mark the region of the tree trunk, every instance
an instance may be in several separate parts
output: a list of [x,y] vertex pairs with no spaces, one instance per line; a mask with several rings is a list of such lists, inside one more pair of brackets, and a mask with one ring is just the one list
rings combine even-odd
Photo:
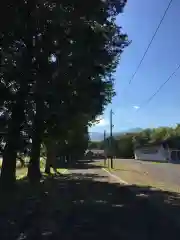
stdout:
[[37,137],[35,136],[39,134],[34,134],[34,136],[32,140],[33,144],[32,142],[32,149],[30,161],[28,168],[28,177],[30,182],[37,182],[39,181],[41,177],[40,166],[40,150],[41,142],[38,136]]
[[10,188],[14,185],[16,178],[16,161],[18,146],[20,138],[20,133],[21,125],[24,119],[24,100],[20,94],[19,98],[13,108],[12,113],[12,117],[8,125],[8,129],[6,145],[4,150],[3,157],[3,158],[0,181],[1,183],[1,187]]
[[43,123],[43,101],[42,103],[41,100],[36,102],[36,113],[34,117],[33,130],[32,143],[32,147],[29,165],[28,168],[28,177],[30,182],[37,182],[39,181],[41,177],[40,166],[40,149],[42,140],[43,128],[44,128]]
[[46,163],[45,172],[48,174],[50,174],[50,168],[52,167],[56,173],[56,165],[55,167],[56,163],[56,142],[52,140],[50,141],[52,142],[48,142],[46,143],[47,155]]
[[1,176],[0,183],[2,188],[4,188],[11,189],[13,186],[16,180],[16,151],[15,146],[12,145],[12,143],[7,143],[5,151],[3,155],[3,161],[1,171]]
[[[24,112],[25,104],[25,100],[27,96],[28,90],[28,85],[27,80],[31,79],[31,72],[33,53],[33,45],[34,27],[31,14],[25,14],[27,17],[26,22],[27,20],[27,36],[24,40],[26,44],[27,51],[23,52],[23,60],[24,58],[23,69],[24,76],[21,80],[20,88],[16,103],[14,105],[12,111],[12,116],[9,124],[8,125],[8,131],[6,144],[5,149],[3,155],[3,160],[1,172],[0,183],[1,181],[1,186],[7,188],[8,184],[10,188],[15,182],[16,178],[16,160],[18,147],[20,136],[21,124],[23,123],[25,116]],[[34,8],[36,7],[35,0],[31,0],[33,1],[28,1],[28,11],[31,13]]]
[[25,161],[20,157],[18,158],[19,162],[20,160],[21,168],[25,167]]
[[46,143],[46,149],[47,153],[46,158],[45,173],[50,174],[51,160],[50,148],[49,143]]

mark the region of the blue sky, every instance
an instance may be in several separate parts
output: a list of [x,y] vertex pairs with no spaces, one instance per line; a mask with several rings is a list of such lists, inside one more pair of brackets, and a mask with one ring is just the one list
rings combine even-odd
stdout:
[[143,128],[163,126],[172,126],[180,122],[180,71],[167,83],[155,98],[148,104],[136,111],[135,106],[141,106],[157,89],[170,75],[180,63],[180,43],[179,18],[180,0],[174,0],[142,64],[137,74],[127,89],[128,83],[131,77],[135,71],[160,20],[170,0],[140,0],[136,1],[132,0],[128,0],[124,13],[118,16],[117,21],[118,25],[122,26],[124,32],[128,33],[129,39],[133,41],[130,46],[123,52],[115,77],[116,81],[115,88],[117,95],[113,100],[111,105],[108,106],[99,125],[91,128],[90,131],[99,132],[109,129],[109,112],[112,107],[114,114],[113,118],[114,126],[114,131],[123,131],[132,128],[140,127]]

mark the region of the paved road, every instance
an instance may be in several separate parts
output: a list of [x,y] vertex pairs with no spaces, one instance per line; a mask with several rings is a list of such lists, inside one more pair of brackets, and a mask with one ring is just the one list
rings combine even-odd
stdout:
[[[180,232],[175,223],[168,218],[156,207],[149,201],[149,197],[141,194],[144,193],[144,188],[138,187],[122,186],[107,173],[100,168],[91,163],[76,164],[67,170],[65,175],[60,174],[53,178],[48,178],[42,183],[41,192],[37,199],[35,193],[29,198],[25,197],[29,192],[22,196],[18,204],[14,203],[9,210],[9,215],[3,212],[0,215],[0,239],[58,239],[69,240],[76,239],[80,240],[89,239],[94,240],[105,239],[118,240],[116,239],[127,240],[137,239],[140,240],[157,240],[161,239],[166,240],[172,239],[175,240],[180,238]],[[24,191],[22,193],[27,190],[26,183],[22,182]]]
[[[180,233],[175,224],[162,213],[158,207],[152,204],[150,200],[141,193],[144,193],[144,189],[139,187],[121,186],[118,181],[99,168],[94,167],[91,163],[88,168],[84,168],[71,169],[70,171],[77,180],[80,180],[75,189],[74,189],[79,198],[83,199],[82,204],[77,204],[74,208],[74,215],[73,220],[79,227],[79,231],[77,231],[75,237],[82,239],[82,233],[85,233],[84,237],[89,239],[92,238],[96,239],[100,238],[113,239],[144,239],[142,240],[159,239],[177,239],[180,237]],[[74,229],[73,224],[69,227]],[[82,193],[82,187],[83,185],[84,193]]]
[[156,178],[159,181],[167,183],[167,184],[170,183],[170,184],[180,186],[180,166],[179,164],[165,163],[153,163],[149,162],[139,161],[137,164],[141,165],[145,170],[145,171],[149,172],[150,175],[151,173],[152,178]]
[[[171,191],[180,192],[180,164],[164,163],[157,163],[142,161],[137,161],[133,159],[118,159],[114,160],[114,166],[115,174],[122,177],[125,180],[131,184],[136,184],[153,185],[151,186],[162,188],[166,190]],[[100,159],[99,163],[103,163],[102,159],[101,161]]]

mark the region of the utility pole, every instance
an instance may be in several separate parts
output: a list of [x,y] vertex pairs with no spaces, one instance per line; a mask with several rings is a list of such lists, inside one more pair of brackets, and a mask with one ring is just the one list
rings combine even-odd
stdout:
[[110,163],[111,168],[113,168],[113,153],[112,140],[113,136],[112,132],[113,126],[112,122],[112,118],[113,112],[111,108],[110,113],[110,161],[111,165]]
[[106,166],[106,156],[107,152],[106,139],[106,130],[104,130],[104,166]]

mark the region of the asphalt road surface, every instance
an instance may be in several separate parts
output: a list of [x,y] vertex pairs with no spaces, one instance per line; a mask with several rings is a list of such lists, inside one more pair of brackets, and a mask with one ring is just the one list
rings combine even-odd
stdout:
[[[80,229],[75,233],[74,238],[82,239],[83,233],[86,240],[91,238],[96,239],[100,238],[111,239],[141,239],[145,240],[156,239],[177,239],[180,237],[180,233],[178,227],[172,219],[167,217],[165,204],[163,211],[156,205],[154,205],[150,197],[154,192],[137,186],[124,186],[119,183],[119,181],[100,168],[95,166],[93,163],[88,163],[90,164],[78,166],[74,169],[69,170],[74,178],[78,181],[74,190],[74,197],[81,199],[77,205],[74,205],[73,219],[69,225],[70,229],[74,229],[74,221]],[[162,194],[161,198],[164,193],[158,192],[159,196]]]
[[[71,239],[85,240],[90,240],[108,239],[115,240],[119,239],[124,240],[130,240],[134,239],[143,240],[157,240],[161,239],[165,240],[174,239],[172,240],[180,239],[180,229],[176,221],[169,217],[166,213],[167,204],[162,201],[163,211],[157,206],[153,204],[151,197],[158,194],[161,200],[164,196],[164,192],[159,191],[155,193],[150,189],[146,189],[136,186],[124,186],[120,184],[118,180],[113,177],[107,172],[93,162],[82,162],[67,168],[65,174],[60,174],[54,177],[46,177],[39,188],[37,196],[36,191],[30,192],[26,181],[19,182],[21,189],[20,196],[12,199],[13,203],[6,213],[4,207],[0,213],[0,239],[54,239],[73,240]],[[14,199],[18,199],[17,203]]]
[[[159,163],[143,161],[139,161],[132,159],[115,159],[114,162],[114,170],[113,168],[114,174],[115,174],[131,184],[139,184],[148,185],[170,191],[180,192],[180,164],[164,163]],[[96,164],[102,165],[103,164],[103,160],[98,160],[97,159]]]

